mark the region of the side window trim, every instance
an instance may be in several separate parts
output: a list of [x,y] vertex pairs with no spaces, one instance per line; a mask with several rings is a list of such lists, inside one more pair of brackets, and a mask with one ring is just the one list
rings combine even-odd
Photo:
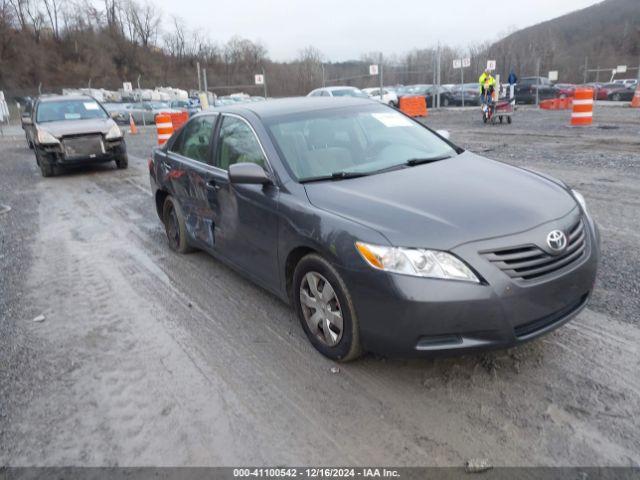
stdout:
[[219,124],[215,132],[215,144],[213,167],[222,172],[228,175],[228,171],[219,166],[221,143],[219,140],[219,136],[223,122],[225,117],[232,117],[238,119],[246,124],[251,131],[260,147],[262,153],[265,160],[266,171],[271,175],[274,175],[274,171],[260,138],[250,122],[240,115],[232,113],[223,113],[219,115]]

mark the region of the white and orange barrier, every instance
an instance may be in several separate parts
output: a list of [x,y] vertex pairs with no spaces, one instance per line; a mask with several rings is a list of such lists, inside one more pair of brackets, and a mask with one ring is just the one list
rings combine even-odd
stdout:
[[161,113],[156,115],[155,119],[157,134],[158,144],[161,145],[163,144],[170,138],[174,131],[171,115],[166,113]]
[[630,106],[633,108],[640,108],[640,83],[638,83],[633,97]]
[[399,101],[399,109],[404,113],[412,117],[424,117],[428,116],[428,112],[426,104],[426,98],[423,96],[402,96]]
[[571,119],[571,126],[587,126],[592,124],[593,118],[593,106],[594,102],[593,97],[593,90],[588,88],[577,88],[574,94],[573,107]]

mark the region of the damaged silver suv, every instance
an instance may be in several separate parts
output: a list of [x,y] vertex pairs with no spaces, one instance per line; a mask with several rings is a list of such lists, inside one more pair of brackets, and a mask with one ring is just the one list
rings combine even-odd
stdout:
[[99,102],[90,96],[77,95],[73,96],[49,95],[39,97],[30,113],[22,118],[22,124],[29,146],[34,150],[37,163],[44,178],[54,175],[59,167],[91,163],[115,161],[117,168],[124,169],[128,167],[128,159],[123,132]]

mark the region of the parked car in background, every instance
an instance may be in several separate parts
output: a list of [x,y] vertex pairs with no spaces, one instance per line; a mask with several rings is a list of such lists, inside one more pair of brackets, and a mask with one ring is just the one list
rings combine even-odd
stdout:
[[636,78],[632,79],[618,79],[614,80],[614,83],[622,84],[626,87],[631,88],[636,88],[638,84],[638,80],[639,79]]
[[547,77],[524,77],[519,80],[515,87],[515,93],[516,103],[523,104],[534,104],[537,98],[541,100],[556,98],[558,97],[558,91],[551,83]]
[[102,103],[104,108],[119,125],[125,125],[130,123],[128,110],[131,104],[127,103]]
[[630,101],[632,100],[636,90],[636,87],[631,84],[628,86],[621,86],[621,88],[609,90],[606,100],[613,101]]
[[349,97],[370,98],[367,94],[358,88],[346,86],[334,86],[332,87],[325,87],[316,89],[310,92],[307,96],[310,97]]
[[435,104],[434,102],[438,92],[440,92],[440,106],[448,106],[453,104],[453,97],[451,92],[446,88],[442,86],[439,87],[431,84],[417,84],[403,87],[398,90],[398,97],[407,96],[424,96],[428,108],[432,108]]
[[22,117],[22,124],[30,147],[34,150],[36,161],[44,177],[49,177],[55,174],[58,167],[62,167],[95,162],[107,162],[114,161],[120,170],[128,167],[128,159],[123,132],[100,103],[92,97],[81,95],[46,95],[38,98],[31,113]]
[[131,103],[126,107],[126,112],[131,115],[136,123],[140,124],[155,124],[155,116],[160,113],[181,113],[184,109],[172,108],[169,102],[154,101],[154,102]]
[[398,102],[399,102],[397,94],[393,91],[389,89],[383,87],[382,93],[382,99],[380,96],[380,88],[366,88],[361,90],[372,98],[383,103],[393,107],[398,107]]
[[[622,84],[614,83],[607,83],[600,86],[596,93],[595,100],[621,101],[625,100],[628,94],[632,90],[628,88]],[[630,95],[633,96],[633,93]]]
[[464,106],[479,106],[480,104],[479,84],[475,83],[470,83],[466,84],[453,86],[451,90],[451,103],[456,106],[461,106],[464,97]]
[[190,116],[197,113],[201,110],[200,103],[196,104],[196,103],[185,100],[174,100],[169,102],[169,107],[172,109],[186,111],[188,112]]
[[557,83],[553,85],[557,89],[559,98],[573,98],[575,92],[576,86],[575,84],[561,83]]
[[585,307],[594,288],[600,245],[598,230],[581,195],[552,177],[488,159],[458,147],[420,123],[378,102],[345,97],[289,99],[235,105],[193,116],[165,145],[154,150],[149,169],[154,207],[165,229],[169,248],[183,254],[194,248],[208,252],[292,306],[309,341],[320,353],[336,361],[353,360],[366,350],[385,355],[414,356],[516,346],[546,334],[566,323]]

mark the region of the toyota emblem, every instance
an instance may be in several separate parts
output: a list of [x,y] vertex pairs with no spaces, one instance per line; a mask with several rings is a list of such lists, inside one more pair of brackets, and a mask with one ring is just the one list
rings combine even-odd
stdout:
[[547,236],[547,243],[550,249],[557,252],[562,251],[566,247],[567,243],[567,237],[561,230],[555,230],[550,232]]

